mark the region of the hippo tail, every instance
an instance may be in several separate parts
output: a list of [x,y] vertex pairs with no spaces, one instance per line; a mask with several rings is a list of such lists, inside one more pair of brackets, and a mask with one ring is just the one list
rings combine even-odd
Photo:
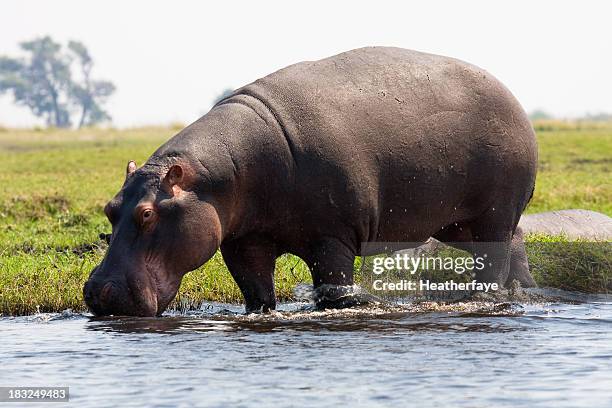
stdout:
[[535,182],[531,190],[530,194],[528,198],[523,205],[518,214],[518,217],[515,222],[516,222],[514,229],[515,232],[518,228],[519,230],[519,225],[522,215],[528,206],[532,199],[535,191]]
[[521,212],[522,213],[523,213],[531,201],[534,195],[535,189],[535,181],[534,183],[531,190],[529,197],[526,202]]

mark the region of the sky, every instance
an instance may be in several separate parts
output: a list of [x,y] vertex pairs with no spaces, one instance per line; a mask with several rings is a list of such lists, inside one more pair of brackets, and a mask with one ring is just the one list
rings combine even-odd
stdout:
[[[214,99],[226,88],[237,88],[285,66],[304,60],[316,60],[358,47],[374,45],[395,46],[455,57],[477,65],[493,74],[509,88],[528,112],[541,108],[559,117],[575,117],[587,113],[612,112],[612,2],[606,1],[382,1],[229,1],[3,0],[0,6],[0,55],[20,56],[19,42],[48,34],[64,44],[71,39],[79,40],[87,46],[95,61],[94,76],[113,81],[118,89],[106,106],[116,126],[125,127],[176,122],[190,123],[208,111]],[[6,126],[31,126],[43,123],[24,108],[15,107],[10,96],[0,96],[0,124]]]

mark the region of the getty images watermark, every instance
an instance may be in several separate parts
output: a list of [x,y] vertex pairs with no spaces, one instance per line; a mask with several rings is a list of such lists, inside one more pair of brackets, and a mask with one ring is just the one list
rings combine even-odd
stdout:
[[476,291],[487,292],[499,290],[501,286],[497,283],[478,282],[474,277],[480,271],[491,266],[488,254],[500,244],[494,243],[478,248],[477,255],[473,255],[459,251],[435,241],[419,246],[419,243],[380,243],[362,248],[363,253],[382,253],[384,254],[366,257],[362,265],[362,275],[369,290],[380,293],[413,293],[439,291],[449,292],[454,291],[466,292]]

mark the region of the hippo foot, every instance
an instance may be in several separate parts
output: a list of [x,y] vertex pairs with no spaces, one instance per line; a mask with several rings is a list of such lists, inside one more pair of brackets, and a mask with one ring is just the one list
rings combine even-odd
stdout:
[[266,304],[262,305],[259,305],[255,306],[251,305],[247,305],[245,308],[245,313],[248,314],[268,314],[272,312],[275,308],[275,305],[271,306]]
[[324,284],[314,289],[313,294],[313,299],[317,309],[338,309],[379,304],[384,303],[381,299],[367,292],[357,285],[334,285]]

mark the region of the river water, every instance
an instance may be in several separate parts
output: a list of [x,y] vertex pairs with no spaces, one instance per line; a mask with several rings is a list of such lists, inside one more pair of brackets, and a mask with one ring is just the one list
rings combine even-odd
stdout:
[[[88,315],[69,313],[0,318],[0,386],[70,386],[70,406],[86,407],[103,406],[258,406],[306,406],[329,407],[347,406],[538,407],[612,407],[612,295],[586,296],[557,292],[547,301],[516,303],[461,302],[449,305],[430,302],[392,307],[319,312],[302,303],[281,304],[280,311],[267,316],[243,315],[241,306],[210,304],[189,313],[168,313],[160,318],[117,318],[95,319]],[[62,403],[27,404],[23,406],[61,407]]]

